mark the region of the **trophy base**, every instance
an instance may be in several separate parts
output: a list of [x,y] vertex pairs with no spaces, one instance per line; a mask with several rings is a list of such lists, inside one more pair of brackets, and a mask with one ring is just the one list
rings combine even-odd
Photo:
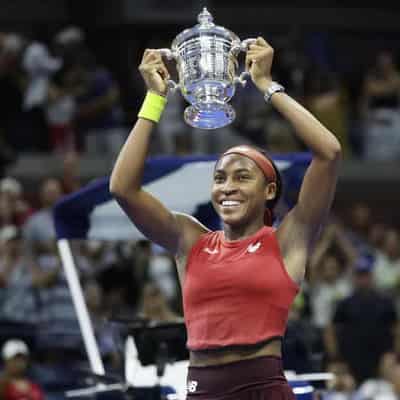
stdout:
[[213,108],[208,110],[200,110],[193,106],[187,107],[184,112],[184,119],[186,123],[193,127],[201,129],[210,130],[220,128],[228,125],[233,122],[236,116],[234,109],[229,104],[225,104],[217,109]]

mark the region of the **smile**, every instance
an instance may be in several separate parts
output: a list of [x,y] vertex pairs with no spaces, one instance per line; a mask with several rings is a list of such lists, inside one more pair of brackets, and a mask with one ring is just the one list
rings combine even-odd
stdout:
[[231,200],[224,200],[219,204],[224,208],[230,208],[239,207],[241,203],[239,201]]

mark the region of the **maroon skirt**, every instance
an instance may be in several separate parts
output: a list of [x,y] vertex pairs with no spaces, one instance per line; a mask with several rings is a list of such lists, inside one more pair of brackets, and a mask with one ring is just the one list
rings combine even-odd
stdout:
[[295,400],[295,396],[284,375],[281,358],[273,356],[265,356],[252,359],[244,360],[215,366],[197,367],[190,366],[188,370],[187,385],[187,399],[196,400]]

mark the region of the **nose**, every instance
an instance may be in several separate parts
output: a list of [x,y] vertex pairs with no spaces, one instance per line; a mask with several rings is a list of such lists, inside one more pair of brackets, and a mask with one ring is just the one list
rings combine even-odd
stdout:
[[226,195],[235,193],[236,191],[237,193],[237,188],[232,179],[227,179],[224,184],[222,188],[221,187],[222,192]]

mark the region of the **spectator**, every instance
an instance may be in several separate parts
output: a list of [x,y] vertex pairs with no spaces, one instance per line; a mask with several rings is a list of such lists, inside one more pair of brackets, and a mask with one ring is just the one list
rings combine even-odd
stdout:
[[345,362],[341,361],[333,361],[328,364],[326,371],[334,374],[334,379],[327,382],[327,390],[323,398],[325,400],[355,400],[356,383],[354,378],[349,370],[348,366]]
[[52,212],[52,208],[62,195],[62,189],[60,181],[54,178],[47,178],[41,184],[39,193],[41,206],[40,210],[36,211],[26,222],[23,228],[24,230],[24,237],[28,242],[31,250],[39,253],[53,250],[56,237]]
[[63,171],[61,179],[62,186],[64,194],[69,194],[76,191],[80,189],[81,185],[80,172],[80,157],[78,153],[74,151],[69,151],[64,155],[63,160]]
[[341,300],[350,295],[352,288],[346,272],[335,254],[326,254],[319,264],[319,278],[311,287],[311,299],[312,317],[314,325],[322,330],[331,323],[337,303]]
[[399,160],[400,156],[400,137],[398,133],[400,128],[400,115],[398,110],[400,103],[400,73],[394,61],[394,56],[391,51],[381,50],[377,55],[374,64],[365,77],[362,100],[361,99],[365,122],[364,129],[364,158],[369,160],[384,161],[391,161]]
[[379,369],[377,377],[373,377],[369,379],[362,383],[357,392],[356,398],[359,400],[363,400],[376,399],[380,396],[390,396],[392,392],[392,386],[393,372],[396,367],[397,363],[396,356],[394,352],[389,352],[383,354],[379,362]]
[[286,370],[294,371],[298,374],[303,373],[312,372],[314,367],[313,362],[313,354],[312,356],[313,347],[316,341],[316,333],[314,327],[312,326],[307,318],[302,318],[306,304],[304,288],[296,297],[289,313],[287,329],[284,338],[284,343],[283,362]]
[[20,400],[24,399],[35,400],[42,400],[45,398],[44,393],[39,385],[31,380],[28,376],[29,358],[29,350],[27,346],[23,341],[16,339],[10,339],[2,346],[2,358],[4,362],[4,370],[0,378],[0,398],[3,400]]
[[358,255],[357,250],[352,243],[347,237],[344,226],[332,220],[321,233],[319,240],[316,244],[315,249],[310,259],[309,278],[311,282],[319,279],[319,266],[323,258],[328,254],[332,254],[340,260],[341,260],[343,268],[341,269],[348,271],[350,266],[352,266]]
[[49,142],[47,122],[45,116],[45,109],[48,99],[50,80],[54,73],[58,71],[62,66],[62,60],[52,56],[47,46],[43,43],[32,41],[26,48],[23,56],[22,65],[27,77],[28,83],[25,91],[23,107],[25,111],[24,119],[25,119],[30,133],[31,143],[28,144],[25,138],[25,143],[29,146],[29,150],[46,151],[49,149]]
[[177,294],[177,285],[178,283],[176,273],[174,266],[174,262],[165,250],[159,246],[153,245],[153,253],[149,261],[149,270],[148,272],[151,283],[152,282],[162,291],[164,296],[169,300],[167,301],[173,302]]
[[394,349],[398,350],[399,342],[397,325],[398,323],[395,306],[391,298],[378,292],[374,285],[372,270],[373,264],[369,259],[361,258],[356,262],[353,280],[355,290],[351,295],[339,302],[331,325],[325,330],[325,343],[328,354],[331,358],[341,357],[348,365],[358,384],[369,378],[376,376],[378,363],[383,354]]
[[106,319],[103,291],[100,286],[96,281],[92,280],[85,283],[84,290],[85,298],[97,341],[100,349],[100,353],[106,365],[115,370],[118,370],[122,365],[122,361],[121,354],[119,353],[116,341],[117,333],[114,328]]
[[123,119],[122,108],[120,104],[120,91],[118,86],[111,74],[105,67],[101,67],[94,62],[92,57],[87,51],[86,54],[81,54],[81,58],[75,61],[70,70],[70,84],[75,87],[80,87],[76,96],[77,105],[76,120],[76,127],[79,137],[82,142],[85,151],[92,154],[108,154],[115,155],[120,149],[123,143],[127,133],[123,125]]
[[372,225],[372,211],[370,206],[364,202],[357,202],[349,207],[349,213],[344,224],[346,228],[345,233],[346,236],[359,255],[365,255],[373,253],[374,250],[368,242],[369,232]]
[[35,274],[34,267],[23,251],[21,240],[21,233],[16,226],[11,225],[1,228],[0,234],[0,318],[5,320],[36,323],[39,311],[35,293],[35,286],[40,280],[37,274]]
[[351,156],[348,135],[349,131],[348,122],[349,107],[348,100],[348,95],[345,88],[341,83],[337,76],[332,72],[323,70],[322,67],[316,67],[309,71],[308,78],[306,81],[305,96],[305,103],[313,114],[336,135],[342,146],[344,156],[347,157]]
[[63,68],[55,75],[54,79],[50,82],[48,90],[48,102],[46,108],[46,120],[48,125],[51,150],[55,152],[63,154],[67,152],[76,150],[76,136],[74,130],[74,120],[76,112],[76,102],[74,94],[75,87],[73,86],[68,69]]
[[51,250],[47,249],[45,253],[42,253],[35,258],[40,272],[43,276],[47,277],[46,284],[41,285],[37,292],[37,296],[41,306],[41,311],[39,320],[40,335],[38,338],[38,345],[43,352],[50,352],[58,349],[75,351],[81,348],[81,334],[71,294],[64,273],[63,268],[56,249]]
[[23,188],[20,182],[15,179],[11,177],[5,177],[0,182],[0,196],[7,199],[3,201],[9,201],[10,206],[12,209],[10,219],[6,222],[10,223],[14,223],[18,226],[22,226],[32,213],[33,209],[23,197]]
[[2,34],[0,44],[0,93],[2,106],[0,110],[0,178],[3,176],[5,167],[14,162],[17,156],[16,151],[21,145],[16,137],[20,136],[18,133],[21,127],[23,94],[22,76],[23,76],[20,66],[21,56],[23,52],[24,42],[20,36],[15,34]]
[[397,364],[393,369],[391,376],[390,382],[391,384],[390,388],[387,392],[383,393],[379,393],[374,399],[375,400],[398,400],[400,396],[400,364]]
[[396,229],[390,228],[384,234],[381,251],[377,251],[374,269],[374,276],[377,287],[394,295],[399,294],[400,288],[400,237],[399,233]]
[[166,297],[161,290],[155,283],[149,283],[145,285],[143,292],[142,305],[142,316],[151,320],[162,322],[182,321],[182,318],[173,312],[169,305]]

